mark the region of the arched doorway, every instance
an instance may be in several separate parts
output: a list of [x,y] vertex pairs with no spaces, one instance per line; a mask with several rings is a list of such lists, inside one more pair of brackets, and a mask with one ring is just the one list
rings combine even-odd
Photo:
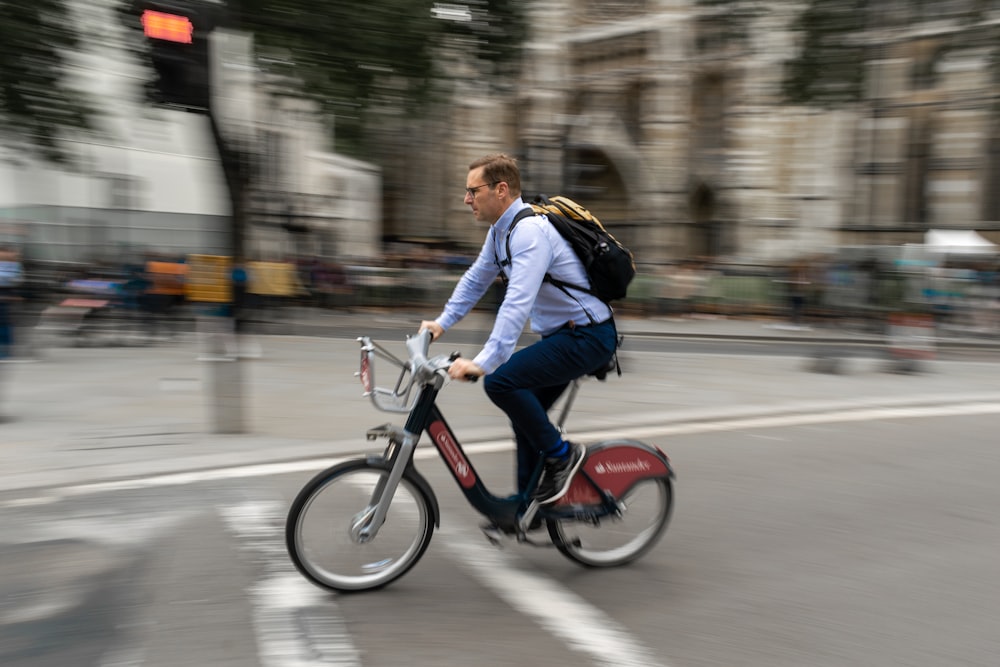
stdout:
[[718,196],[715,188],[703,180],[695,178],[689,191],[688,200],[689,213],[693,223],[690,228],[691,232],[688,239],[688,246],[691,255],[702,257],[714,257],[720,255],[722,250],[721,225],[717,219],[718,201]]

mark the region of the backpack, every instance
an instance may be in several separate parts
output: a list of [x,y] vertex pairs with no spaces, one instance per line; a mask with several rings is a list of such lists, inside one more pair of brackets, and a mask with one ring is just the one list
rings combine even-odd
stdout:
[[605,303],[626,297],[627,288],[635,275],[636,271],[632,253],[614,238],[594,215],[585,208],[567,197],[538,195],[530,202],[531,206],[517,213],[507,233],[506,240],[507,264],[510,260],[510,236],[517,223],[522,219],[535,215],[544,215],[570,245],[582,263],[590,283],[590,287],[576,285],[554,278],[547,273],[544,279],[569,295],[568,288],[594,295]]

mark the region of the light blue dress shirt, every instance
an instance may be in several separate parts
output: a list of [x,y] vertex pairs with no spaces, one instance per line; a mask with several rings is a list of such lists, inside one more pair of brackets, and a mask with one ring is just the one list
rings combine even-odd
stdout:
[[[585,292],[568,288],[569,294],[543,280],[546,273],[574,285],[589,286],[583,266],[569,244],[543,216],[531,216],[518,221],[510,238],[511,263],[503,268],[509,279],[505,296],[499,310],[490,336],[473,361],[489,375],[509,359],[529,317],[532,331],[545,336],[571,322],[581,326],[606,321],[612,314],[611,308],[599,299]],[[506,261],[506,237],[514,216],[527,205],[518,197],[491,227],[476,259],[459,281],[440,316],[435,320],[445,331],[462,319],[486,293],[501,271],[495,260]]]

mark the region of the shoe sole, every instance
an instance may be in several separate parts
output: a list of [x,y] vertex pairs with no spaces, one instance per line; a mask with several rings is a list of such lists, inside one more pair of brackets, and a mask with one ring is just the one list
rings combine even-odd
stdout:
[[566,478],[566,482],[558,492],[543,501],[539,500],[539,505],[547,505],[559,500],[567,493],[571,485],[573,479],[580,469],[586,457],[586,450],[584,450],[577,461],[568,474]]

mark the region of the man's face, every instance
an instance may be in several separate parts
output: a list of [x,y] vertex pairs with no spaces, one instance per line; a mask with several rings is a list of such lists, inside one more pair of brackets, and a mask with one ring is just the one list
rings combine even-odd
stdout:
[[469,171],[466,183],[465,203],[471,207],[475,219],[480,222],[484,222],[491,225],[497,221],[504,211],[494,184],[488,183],[483,176],[484,166]]

